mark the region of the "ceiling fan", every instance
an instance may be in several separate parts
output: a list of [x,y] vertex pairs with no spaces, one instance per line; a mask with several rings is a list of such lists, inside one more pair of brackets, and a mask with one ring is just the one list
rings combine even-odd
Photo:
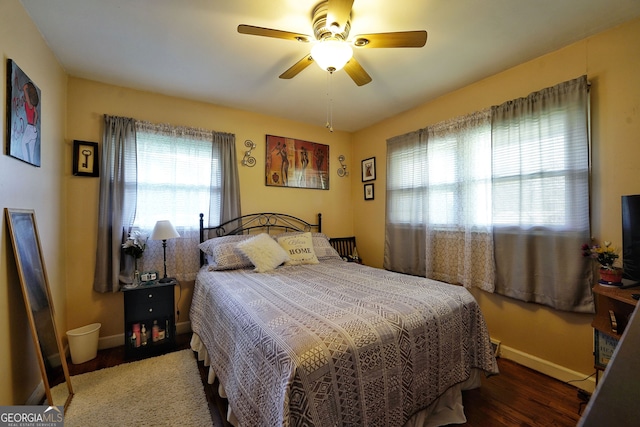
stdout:
[[351,28],[351,11],[354,0],[324,0],[315,7],[312,14],[312,20],[314,37],[309,35],[242,24],[237,29],[239,33],[253,35],[291,40],[306,43],[314,43],[311,51],[278,77],[290,80],[315,61],[323,69],[332,73],[344,67],[346,72],[359,87],[373,81],[370,76],[353,56],[352,46],[357,49],[364,48],[380,48],[423,47],[426,43],[427,31],[409,31],[382,33],[362,34],[349,39],[349,32]]

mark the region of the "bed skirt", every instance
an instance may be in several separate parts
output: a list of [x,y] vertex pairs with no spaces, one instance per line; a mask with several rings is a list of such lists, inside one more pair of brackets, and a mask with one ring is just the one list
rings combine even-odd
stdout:
[[[451,424],[462,424],[466,422],[462,400],[462,391],[480,387],[483,373],[482,369],[473,369],[469,378],[465,381],[451,387],[429,406],[413,415],[407,422],[404,427],[433,427]],[[193,333],[190,344],[192,350],[196,352],[198,356],[198,360],[203,362],[205,366],[209,367],[207,382],[212,385],[216,377],[215,371],[210,364],[209,355],[207,350],[204,344],[196,333]],[[235,427],[241,427],[238,423],[237,419],[234,415],[230,405],[228,404],[227,421]],[[227,396],[224,390],[224,386],[220,383],[218,389],[219,396],[226,399]]]

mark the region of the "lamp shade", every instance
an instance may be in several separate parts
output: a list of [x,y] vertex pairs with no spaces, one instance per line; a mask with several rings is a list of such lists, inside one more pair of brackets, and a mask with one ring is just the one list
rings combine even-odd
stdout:
[[180,237],[179,233],[176,230],[169,220],[161,220],[157,221],[152,232],[151,237],[152,240],[165,240]]
[[314,61],[319,65],[321,69],[332,72],[342,69],[351,58],[353,54],[351,46],[346,42],[335,39],[326,39],[328,40],[323,40],[314,45],[311,50],[311,55]]

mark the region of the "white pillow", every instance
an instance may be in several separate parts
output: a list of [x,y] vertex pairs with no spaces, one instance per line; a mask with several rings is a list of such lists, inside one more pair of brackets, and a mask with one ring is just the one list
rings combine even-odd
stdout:
[[311,233],[307,231],[307,233],[278,237],[277,238],[278,243],[286,250],[289,256],[290,260],[285,263],[285,265],[313,264],[317,264],[319,263],[314,250]]
[[255,267],[254,271],[262,273],[263,272],[271,271],[283,263],[289,260],[288,254],[281,246],[266,233],[262,233],[250,239],[239,243],[235,246],[245,255],[246,255]]

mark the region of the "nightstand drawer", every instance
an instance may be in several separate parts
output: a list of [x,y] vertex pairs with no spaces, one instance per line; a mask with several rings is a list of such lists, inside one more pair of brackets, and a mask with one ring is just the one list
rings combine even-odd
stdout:
[[155,315],[165,315],[173,312],[173,285],[161,288],[137,289],[134,291],[127,291],[125,294],[125,318],[141,318],[152,317]]

